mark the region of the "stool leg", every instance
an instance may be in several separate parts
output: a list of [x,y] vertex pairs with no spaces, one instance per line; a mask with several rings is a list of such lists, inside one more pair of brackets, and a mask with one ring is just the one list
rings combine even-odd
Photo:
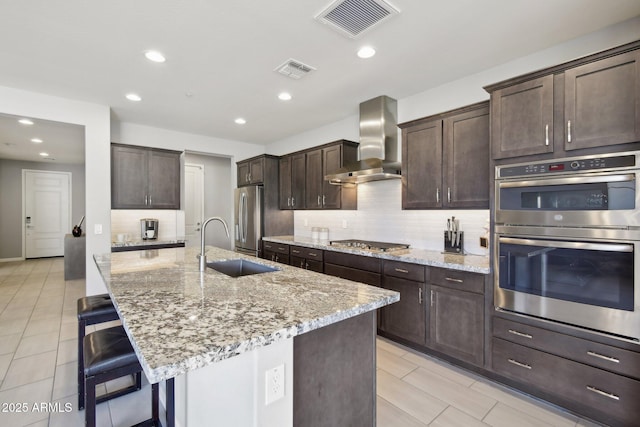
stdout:
[[160,426],[159,409],[159,383],[153,383],[152,386],[152,426]]
[[83,341],[85,334],[86,325],[85,321],[78,320],[78,357],[77,361],[78,367],[78,409],[80,410],[84,409],[85,405],[85,388],[84,365],[84,360]]
[[84,385],[86,394],[85,398],[86,402],[85,415],[85,427],[96,427],[96,386],[95,377],[87,377]]
[[175,427],[175,413],[174,386],[175,386],[174,382],[174,378],[166,379],[166,419],[167,427]]

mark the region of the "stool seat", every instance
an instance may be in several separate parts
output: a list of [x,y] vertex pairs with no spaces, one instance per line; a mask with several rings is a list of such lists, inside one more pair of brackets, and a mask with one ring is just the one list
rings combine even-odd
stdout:
[[139,370],[141,370],[136,354],[122,325],[110,328],[99,330],[84,337],[84,371],[86,376],[95,375],[120,368],[128,365],[137,364]]
[[117,317],[117,313],[109,295],[107,294],[99,294],[101,295],[96,295],[79,298],[77,302],[77,315],[79,320],[86,320],[91,317],[97,317],[112,314]]

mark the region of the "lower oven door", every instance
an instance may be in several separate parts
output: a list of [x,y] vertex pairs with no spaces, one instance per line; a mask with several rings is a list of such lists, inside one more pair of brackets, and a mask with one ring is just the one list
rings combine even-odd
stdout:
[[[496,233],[495,280],[495,305],[500,308],[612,334],[636,340],[640,339],[640,293],[637,288],[638,273],[634,266],[639,264],[639,242],[635,240],[588,237],[589,231],[577,230],[585,237],[533,237],[537,234],[507,233]],[[624,230],[606,230],[607,234],[623,234],[616,237],[623,237]]]

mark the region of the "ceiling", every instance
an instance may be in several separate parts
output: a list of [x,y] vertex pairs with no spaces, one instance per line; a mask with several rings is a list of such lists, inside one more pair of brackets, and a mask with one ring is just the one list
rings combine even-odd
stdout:
[[[331,0],[224,1],[210,0],[116,0],[99,2],[82,0],[31,0],[4,2],[0,16],[0,85],[111,106],[112,119],[209,136],[264,145],[357,114],[359,103],[382,94],[400,99],[640,15],[640,1],[636,0],[492,0],[388,0],[400,13],[352,40],[313,18],[330,4]],[[297,81],[273,70],[291,57],[317,69]],[[142,54],[150,49],[161,51],[168,59],[162,64],[149,62]],[[378,54],[367,60],[355,56],[359,46],[372,45]],[[132,91],[142,96],[142,102],[130,102],[124,96]],[[294,98],[284,103],[276,97],[284,90]],[[10,143],[21,135],[1,135],[0,141]],[[238,116],[247,119],[243,126],[233,122]],[[0,144],[0,156],[4,155],[4,144]]]

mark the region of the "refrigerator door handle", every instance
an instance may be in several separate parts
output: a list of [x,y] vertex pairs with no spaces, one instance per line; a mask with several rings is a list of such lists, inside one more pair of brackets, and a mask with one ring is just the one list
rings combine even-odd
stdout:
[[238,200],[238,221],[237,228],[238,240],[242,242],[243,224],[243,203],[244,193],[240,193],[240,196]]
[[247,197],[246,193],[243,193],[243,230],[242,243],[246,243],[247,234],[248,220],[248,204]]

